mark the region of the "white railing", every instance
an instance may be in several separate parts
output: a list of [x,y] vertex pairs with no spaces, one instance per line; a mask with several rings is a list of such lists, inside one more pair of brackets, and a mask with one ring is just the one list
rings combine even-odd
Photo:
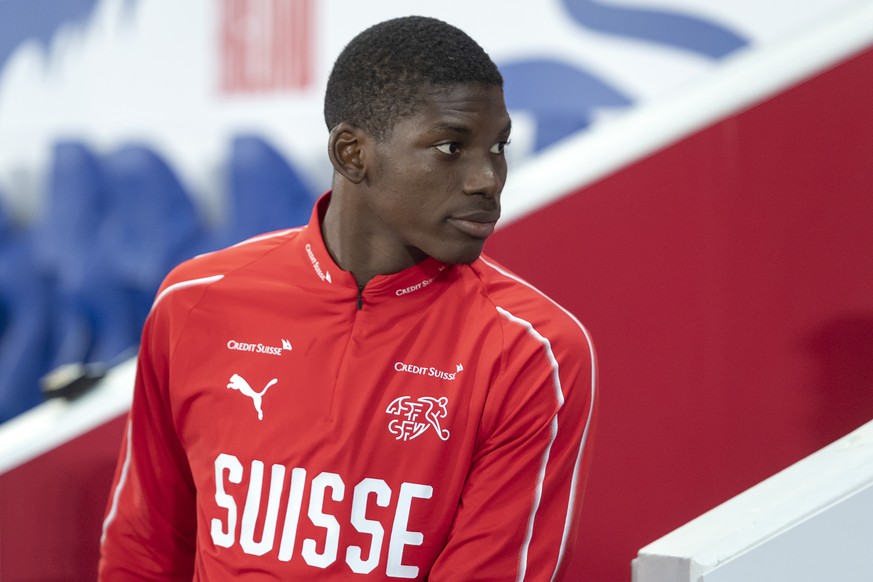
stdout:
[[872,421],[855,431],[643,548],[633,562],[633,582],[870,582],[873,578],[873,427]]
[[61,445],[127,412],[132,398],[135,370],[135,358],[131,358],[112,369],[92,390],[72,400],[52,399],[0,425],[0,475]]

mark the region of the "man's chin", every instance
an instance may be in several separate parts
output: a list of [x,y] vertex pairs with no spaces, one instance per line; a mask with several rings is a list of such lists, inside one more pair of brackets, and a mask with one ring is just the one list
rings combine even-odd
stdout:
[[470,264],[476,261],[482,253],[482,247],[480,246],[479,248],[453,254],[450,256],[442,258],[436,257],[443,262],[451,264],[463,265]]

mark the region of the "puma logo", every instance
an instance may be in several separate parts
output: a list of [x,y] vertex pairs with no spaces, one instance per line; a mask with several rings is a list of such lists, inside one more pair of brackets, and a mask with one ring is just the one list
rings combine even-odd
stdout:
[[259,420],[263,420],[262,401],[263,397],[269,388],[278,382],[277,378],[271,379],[260,392],[256,392],[248,383],[246,380],[237,374],[233,374],[226,388],[237,390],[244,395],[252,399],[253,403],[258,415]]

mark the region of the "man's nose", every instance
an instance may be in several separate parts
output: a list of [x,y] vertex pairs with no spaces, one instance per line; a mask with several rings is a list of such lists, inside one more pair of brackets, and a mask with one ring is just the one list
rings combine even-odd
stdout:
[[465,178],[465,192],[470,195],[481,195],[490,198],[498,196],[502,190],[505,182],[506,172],[505,163],[501,160],[494,160],[491,154],[472,161],[469,166]]

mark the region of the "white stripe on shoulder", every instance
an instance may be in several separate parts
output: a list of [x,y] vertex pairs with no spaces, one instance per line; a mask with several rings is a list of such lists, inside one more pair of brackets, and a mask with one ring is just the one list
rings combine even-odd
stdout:
[[[224,248],[231,248],[242,246],[260,241],[283,236],[289,234],[303,230],[306,227],[302,226],[255,236]],[[214,253],[224,249],[223,248],[198,254],[193,258],[197,259],[214,254]]]
[[169,294],[180,289],[198,285],[202,285],[209,284],[222,279],[225,276],[222,274],[178,282],[171,285],[166,288],[157,296],[152,305],[151,310],[152,310]]
[[255,236],[235,244],[231,248],[245,245],[260,241],[282,236],[303,230],[306,226],[301,226],[265,234]]
[[[542,491],[551,450],[558,433],[558,416],[557,411],[552,420],[550,428],[550,439],[543,453],[537,475],[535,491],[530,514],[526,528],[525,538],[519,553],[517,582],[525,580],[530,545],[532,541],[534,525],[542,496]],[[564,405],[564,397],[559,374],[559,365],[552,350],[550,341],[539,333],[530,322],[515,316],[498,305],[497,311],[510,321],[521,326],[537,341],[543,345],[552,370],[552,376],[556,402],[559,410]]]
[[511,279],[524,285],[539,294],[561,310],[573,320],[582,330],[590,342],[590,336],[587,330],[581,322],[570,312],[543,292],[527,281],[486,260],[480,256],[478,260],[503,275]]
[[[533,290],[548,300],[571,318],[582,331],[587,342],[590,359],[591,372],[590,399],[585,426],[577,455],[572,477],[568,508],[558,558],[552,580],[557,575],[558,569],[565,556],[567,544],[572,525],[575,508],[575,501],[579,483],[580,474],[583,458],[583,454],[588,437],[595,406],[597,379],[597,366],[595,352],[591,335],[585,326],[570,312],[531,284],[481,257],[478,259],[489,267],[505,276],[522,284]],[[501,312],[505,311],[498,307]]]

